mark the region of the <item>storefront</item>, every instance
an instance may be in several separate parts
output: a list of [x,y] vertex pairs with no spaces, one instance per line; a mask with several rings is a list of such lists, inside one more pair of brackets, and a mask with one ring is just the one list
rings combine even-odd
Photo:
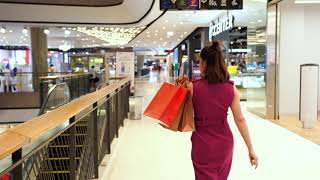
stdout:
[[248,110],[264,117],[266,113],[266,102],[265,98],[266,80],[266,34],[265,36],[266,26],[264,23],[256,24],[256,22],[266,22],[266,19],[258,19],[254,21],[251,20],[239,22],[238,18],[239,14],[232,12],[223,15],[214,20],[210,23],[209,36],[210,40],[217,40],[223,42],[226,61],[231,78],[237,87],[242,101],[246,101]]
[[31,72],[32,67],[30,59],[30,50],[26,47],[11,47],[7,46],[5,47],[0,48],[0,71],[4,71],[5,69],[12,70],[13,68],[17,68],[19,72]]
[[[267,63],[269,67],[268,70],[268,88],[267,92],[268,102],[268,109],[267,113],[270,118],[281,119],[289,117],[289,119],[299,119],[300,93],[300,66],[303,64],[320,64],[319,51],[319,47],[318,43],[320,40],[319,31],[320,25],[319,21],[320,11],[320,1],[294,0],[278,0],[276,1],[269,1],[268,10],[268,54]],[[318,95],[318,103],[320,99]]]

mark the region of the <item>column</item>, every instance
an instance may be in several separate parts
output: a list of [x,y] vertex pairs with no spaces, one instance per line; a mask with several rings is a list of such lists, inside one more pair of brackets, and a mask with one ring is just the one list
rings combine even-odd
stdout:
[[35,27],[31,27],[33,28],[30,28],[31,38],[31,46],[32,58],[33,78],[33,87],[35,91],[39,91],[39,86],[40,84],[39,77],[44,75],[44,73],[48,72],[47,54],[48,54],[47,36],[44,32],[44,28]]
[[195,60],[195,54],[194,50],[195,46],[194,40],[195,41],[193,37],[192,37],[187,41],[188,43],[187,42],[188,61],[188,76],[190,80],[192,77],[192,64]]
[[208,44],[209,40],[209,28],[203,28],[203,30],[201,32],[201,49],[205,48]]

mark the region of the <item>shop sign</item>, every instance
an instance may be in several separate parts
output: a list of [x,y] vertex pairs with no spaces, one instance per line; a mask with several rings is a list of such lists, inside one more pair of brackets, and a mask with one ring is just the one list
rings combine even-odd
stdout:
[[228,10],[243,9],[243,0],[160,0],[160,9],[163,10],[209,10],[207,9],[214,10]]
[[210,39],[215,36],[225,31],[229,30],[234,27],[234,17],[230,14],[226,17],[222,18],[221,22],[219,19],[217,21],[213,21],[210,23],[209,30],[209,39]]

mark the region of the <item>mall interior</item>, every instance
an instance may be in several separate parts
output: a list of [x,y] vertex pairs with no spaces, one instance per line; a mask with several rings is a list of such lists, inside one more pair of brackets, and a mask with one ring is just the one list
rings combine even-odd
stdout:
[[191,132],[175,132],[159,126],[159,121],[142,114],[164,82],[173,83],[180,76],[187,75],[190,80],[201,79],[200,62],[200,51],[214,41],[219,41],[223,46],[224,59],[231,78],[240,95],[241,107],[247,122],[254,147],[259,159],[259,167],[255,169],[249,165],[248,152],[230,112],[228,118],[234,139],[233,161],[228,180],[315,180],[320,179],[318,167],[320,160],[320,123],[318,113],[320,109],[319,67],[320,59],[318,55],[320,38],[320,0],[100,0],[80,1],[58,0],[0,0],[0,180],[67,179],[136,180],[194,180],[195,176],[191,156]]

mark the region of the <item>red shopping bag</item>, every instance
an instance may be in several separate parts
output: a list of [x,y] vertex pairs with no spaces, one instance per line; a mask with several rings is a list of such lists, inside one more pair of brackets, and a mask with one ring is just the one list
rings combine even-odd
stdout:
[[187,93],[187,89],[180,86],[176,86],[168,83],[163,83],[163,84],[151,102],[146,109],[144,113],[144,115],[154,118],[159,120],[168,127],[169,127],[173,130],[178,129],[179,124],[181,117],[181,112],[182,114],[181,108],[184,104],[186,97]]
[[11,174],[8,173],[4,174],[1,178],[0,176],[0,180],[10,180],[10,175]]

